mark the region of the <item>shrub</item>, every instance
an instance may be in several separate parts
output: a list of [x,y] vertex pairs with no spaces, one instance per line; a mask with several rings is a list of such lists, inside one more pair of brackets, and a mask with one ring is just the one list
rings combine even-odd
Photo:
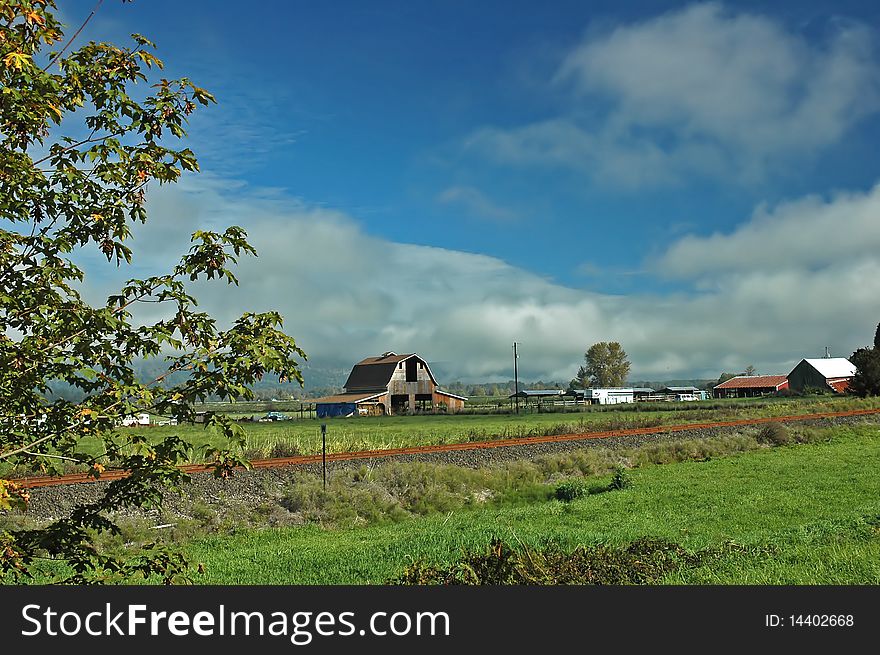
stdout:
[[276,458],[293,457],[301,455],[301,453],[295,443],[284,441],[275,441],[272,445],[269,451],[270,458]]
[[627,469],[621,466],[616,466],[611,482],[609,484],[609,490],[621,490],[632,486],[632,481]]
[[787,445],[792,442],[792,436],[788,429],[782,423],[769,423],[758,432],[756,438],[759,443],[777,446]]
[[521,551],[512,548],[498,538],[494,538],[483,553],[468,553],[459,562],[447,567],[433,567],[417,561],[390,583],[408,585],[442,584],[447,585],[545,585],[576,584],[611,585],[656,583],[665,575],[681,568],[697,566],[709,552],[690,553],[677,544],[660,539],[641,538],[622,548],[600,545],[579,547],[572,552],[565,552],[553,546],[542,551],[524,546]]
[[795,442],[801,444],[809,444],[828,439],[827,431],[812,427],[805,427],[801,426],[792,432],[793,436]]
[[582,480],[570,479],[562,482],[556,486],[553,494],[556,499],[565,502],[569,502],[582,497],[589,493],[588,485]]

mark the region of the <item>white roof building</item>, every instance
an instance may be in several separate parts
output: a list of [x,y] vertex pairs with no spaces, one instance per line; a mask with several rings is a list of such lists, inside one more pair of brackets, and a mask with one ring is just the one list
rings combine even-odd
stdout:
[[856,372],[856,368],[847,358],[817,358],[813,359],[807,359],[803,360],[828,379],[852,377]]
[[789,387],[793,390],[802,392],[809,389],[820,390],[832,390],[839,393],[845,392],[848,387],[850,381],[856,373],[856,368],[847,358],[816,358],[801,360],[788,375]]

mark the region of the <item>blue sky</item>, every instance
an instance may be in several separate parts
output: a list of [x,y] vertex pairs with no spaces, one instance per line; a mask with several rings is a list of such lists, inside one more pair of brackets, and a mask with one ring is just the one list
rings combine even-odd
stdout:
[[[710,376],[755,365],[761,373],[786,373],[801,357],[848,353],[870,341],[880,315],[880,188],[880,32],[880,8],[873,2],[314,2],[137,1],[129,4],[106,0],[83,37],[118,41],[137,31],[156,41],[171,76],[186,75],[216,94],[219,103],[193,117],[188,145],[199,154],[203,172],[174,188],[150,190],[151,225],[139,232],[140,272],[167,265],[185,247],[187,233],[204,225],[244,224],[262,255],[243,265],[239,292],[205,288],[207,306],[230,317],[249,308],[281,310],[315,366],[343,365],[386,350],[420,352],[452,378],[509,378],[511,341],[522,341],[520,370],[528,377],[571,378],[591,342],[618,339],[630,355],[636,378]],[[64,18],[75,30],[94,3],[61,0]]]

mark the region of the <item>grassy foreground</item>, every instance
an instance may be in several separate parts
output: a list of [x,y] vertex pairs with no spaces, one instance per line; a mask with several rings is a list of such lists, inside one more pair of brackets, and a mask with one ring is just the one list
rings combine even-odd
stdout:
[[774,448],[706,461],[648,466],[630,471],[632,487],[566,502],[547,500],[524,505],[469,509],[369,527],[328,530],[312,526],[245,531],[196,541],[187,546],[193,558],[206,564],[206,574],[197,581],[208,584],[379,584],[396,577],[415,560],[437,565],[452,564],[466,552],[482,552],[494,536],[513,546],[574,548],[579,545],[628,543],[642,537],[661,537],[691,550],[713,547],[727,548],[728,554],[709,565],[679,570],[661,581],[674,584],[880,584],[880,431],[875,424],[835,430],[830,442]]

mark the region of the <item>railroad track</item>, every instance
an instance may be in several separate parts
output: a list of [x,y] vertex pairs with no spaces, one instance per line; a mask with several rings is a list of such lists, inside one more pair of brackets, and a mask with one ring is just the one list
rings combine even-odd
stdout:
[[[334,462],[381,458],[402,455],[461,451],[538,444],[603,439],[622,436],[655,434],[693,430],[753,425],[781,422],[793,422],[829,418],[837,418],[880,414],[880,409],[845,411],[746,419],[731,421],[671,425],[571,434],[511,438],[484,441],[389,449],[336,453],[327,453],[326,458],[327,463]],[[57,476],[43,476],[17,479],[18,483],[29,488],[114,480],[126,477],[128,471],[107,469],[97,480],[89,474],[79,473]],[[275,468],[322,463],[322,454],[255,460],[251,461],[252,468]],[[181,465],[182,470],[188,473],[206,472],[210,468],[203,464]]]

